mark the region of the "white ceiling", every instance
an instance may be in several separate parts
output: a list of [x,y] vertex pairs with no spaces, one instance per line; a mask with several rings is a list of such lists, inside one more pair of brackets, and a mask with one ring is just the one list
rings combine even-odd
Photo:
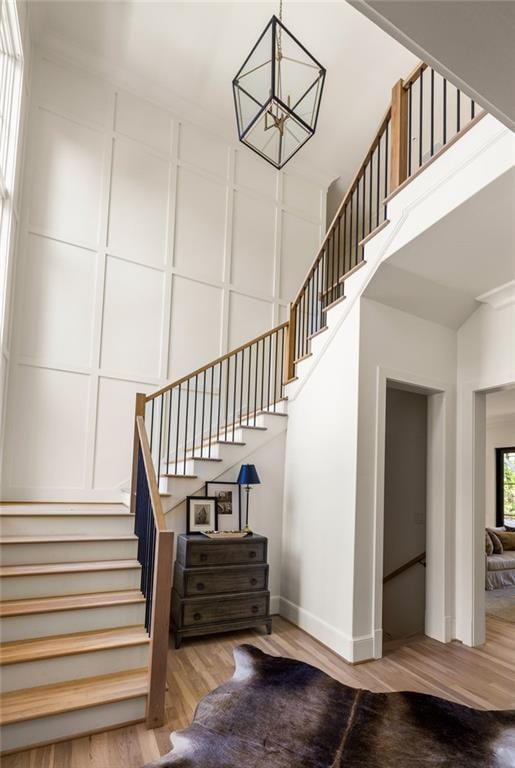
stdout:
[[410,49],[437,69],[511,129],[515,131],[515,95],[513,81],[515,69],[515,2],[508,0],[420,0],[409,2],[402,0],[349,0],[354,6]]
[[[122,80],[172,106],[180,105],[182,116],[199,118],[199,106],[203,107],[202,121],[231,140],[237,139],[231,85],[232,79],[273,13],[278,13],[278,3],[258,2],[209,3],[193,2],[47,2],[43,0],[31,3],[31,18],[34,37],[42,44],[53,44],[69,53],[71,48],[102,60],[101,71],[117,80]],[[336,2],[284,2],[283,22],[328,70],[317,132],[288,167],[314,170],[329,180],[341,176],[345,182],[350,181],[366,151],[389,101],[391,87],[401,77],[407,75],[417,62],[417,58],[344,1]]]
[[515,169],[511,169],[454,210],[390,257],[375,274],[365,292],[368,297],[410,313],[457,329],[479,305],[475,299],[515,279]]

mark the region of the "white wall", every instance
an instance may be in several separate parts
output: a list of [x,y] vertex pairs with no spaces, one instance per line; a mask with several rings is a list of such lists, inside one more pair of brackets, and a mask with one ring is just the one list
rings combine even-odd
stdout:
[[[441,640],[449,639],[452,608],[449,599],[452,583],[452,526],[454,511],[454,447],[456,334],[450,329],[367,299],[361,299],[359,399],[358,453],[356,517],[356,548],[355,555],[353,635],[367,640],[368,656],[379,655],[382,605],[385,399],[387,381],[391,380],[419,387],[430,394],[428,416],[428,489],[427,508],[426,633]],[[446,473],[441,473],[434,454],[446,465]]]
[[507,414],[503,416],[496,416],[488,417],[488,395],[487,397],[486,447],[485,458],[485,516],[486,526],[492,527],[496,526],[496,448],[510,447],[515,445],[515,414]]
[[281,585],[281,613],[346,658],[352,660],[355,652],[352,639],[353,567],[355,528],[358,394],[359,333],[360,314],[356,304],[338,331],[338,337],[326,350],[318,365],[302,389],[288,405],[288,424],[286,456],[282,568]]
[[456,546],[456,594],[459,598],[456,603],[456,625],[455,636],[470,645],[483,643],[485,634],[484,611],[484,540],[485,508],[485,465],[486,391],[515,384],[515,302],[496,308],[488,304],[481,305],[458,331],[458,360],[457,383],[458,402],[457,421],[457,472],[456,527],[460,534],[460,546]]
[[325,190],[309,179],[277,172],[240,145],[232,147],[193,124],[94,75],[63,62],[55,55],[37,53],[29,133],[29,155],[25,185],[23,233],[19,252],[20,270],[16,300],[14,354],[11,367],[3,498],[50,500],[119,499],[118,489],[129,477],[134,394],[151,391],[283,321],[288,304],[312,260],[325,228]]

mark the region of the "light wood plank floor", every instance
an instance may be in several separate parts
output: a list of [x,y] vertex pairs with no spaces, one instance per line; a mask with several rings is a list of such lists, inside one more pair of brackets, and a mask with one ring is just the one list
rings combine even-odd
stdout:
[[304,632],[278,617],[274,617],[274,631],[271,637],[248,631],[185,642],[179,651],[169,650],[167,709],[167,726],[150,732],[142,724],[11,755],[2,760],[2,768],[139,768],[170,749],[169,736],[171,730],[183,728],[190,722],[196,704],[207,692],[232,675],[233,668],[232,650],[237,644],[249,642],[272,654],[292,657],[306,661],[322,669],[345,684],[377,691],[410,690],[430,693],[478,708],[515,708],[515,625],[489,617],[487,621],[487,642],[481,648],[471,649],[456,642],[445,645],[423,636],[414,637],[405,644],[389,652],[383,659],[355,666],[348,665]]

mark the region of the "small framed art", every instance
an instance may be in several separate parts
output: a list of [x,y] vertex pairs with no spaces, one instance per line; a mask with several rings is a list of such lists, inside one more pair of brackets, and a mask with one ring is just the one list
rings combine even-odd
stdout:
[[216,507],[217,501],[215,497],[201,496],[187,496],[187,506],[186,533],[202,533],[208,531],[213,531],[217,529],[217,514]]
[[217,516],[217,529],[221,531],[235,531],[241,529],[241,488],[238,483],[217,481],[206,482],[206,496],[216,498]]

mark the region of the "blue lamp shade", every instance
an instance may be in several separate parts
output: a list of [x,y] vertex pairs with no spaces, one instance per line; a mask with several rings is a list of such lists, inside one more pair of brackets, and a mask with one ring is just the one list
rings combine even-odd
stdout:
[[241,466],[237,482],[240,485],[251,485],[260,484],[260,481],[255,465],[249,464],[245,464]]

